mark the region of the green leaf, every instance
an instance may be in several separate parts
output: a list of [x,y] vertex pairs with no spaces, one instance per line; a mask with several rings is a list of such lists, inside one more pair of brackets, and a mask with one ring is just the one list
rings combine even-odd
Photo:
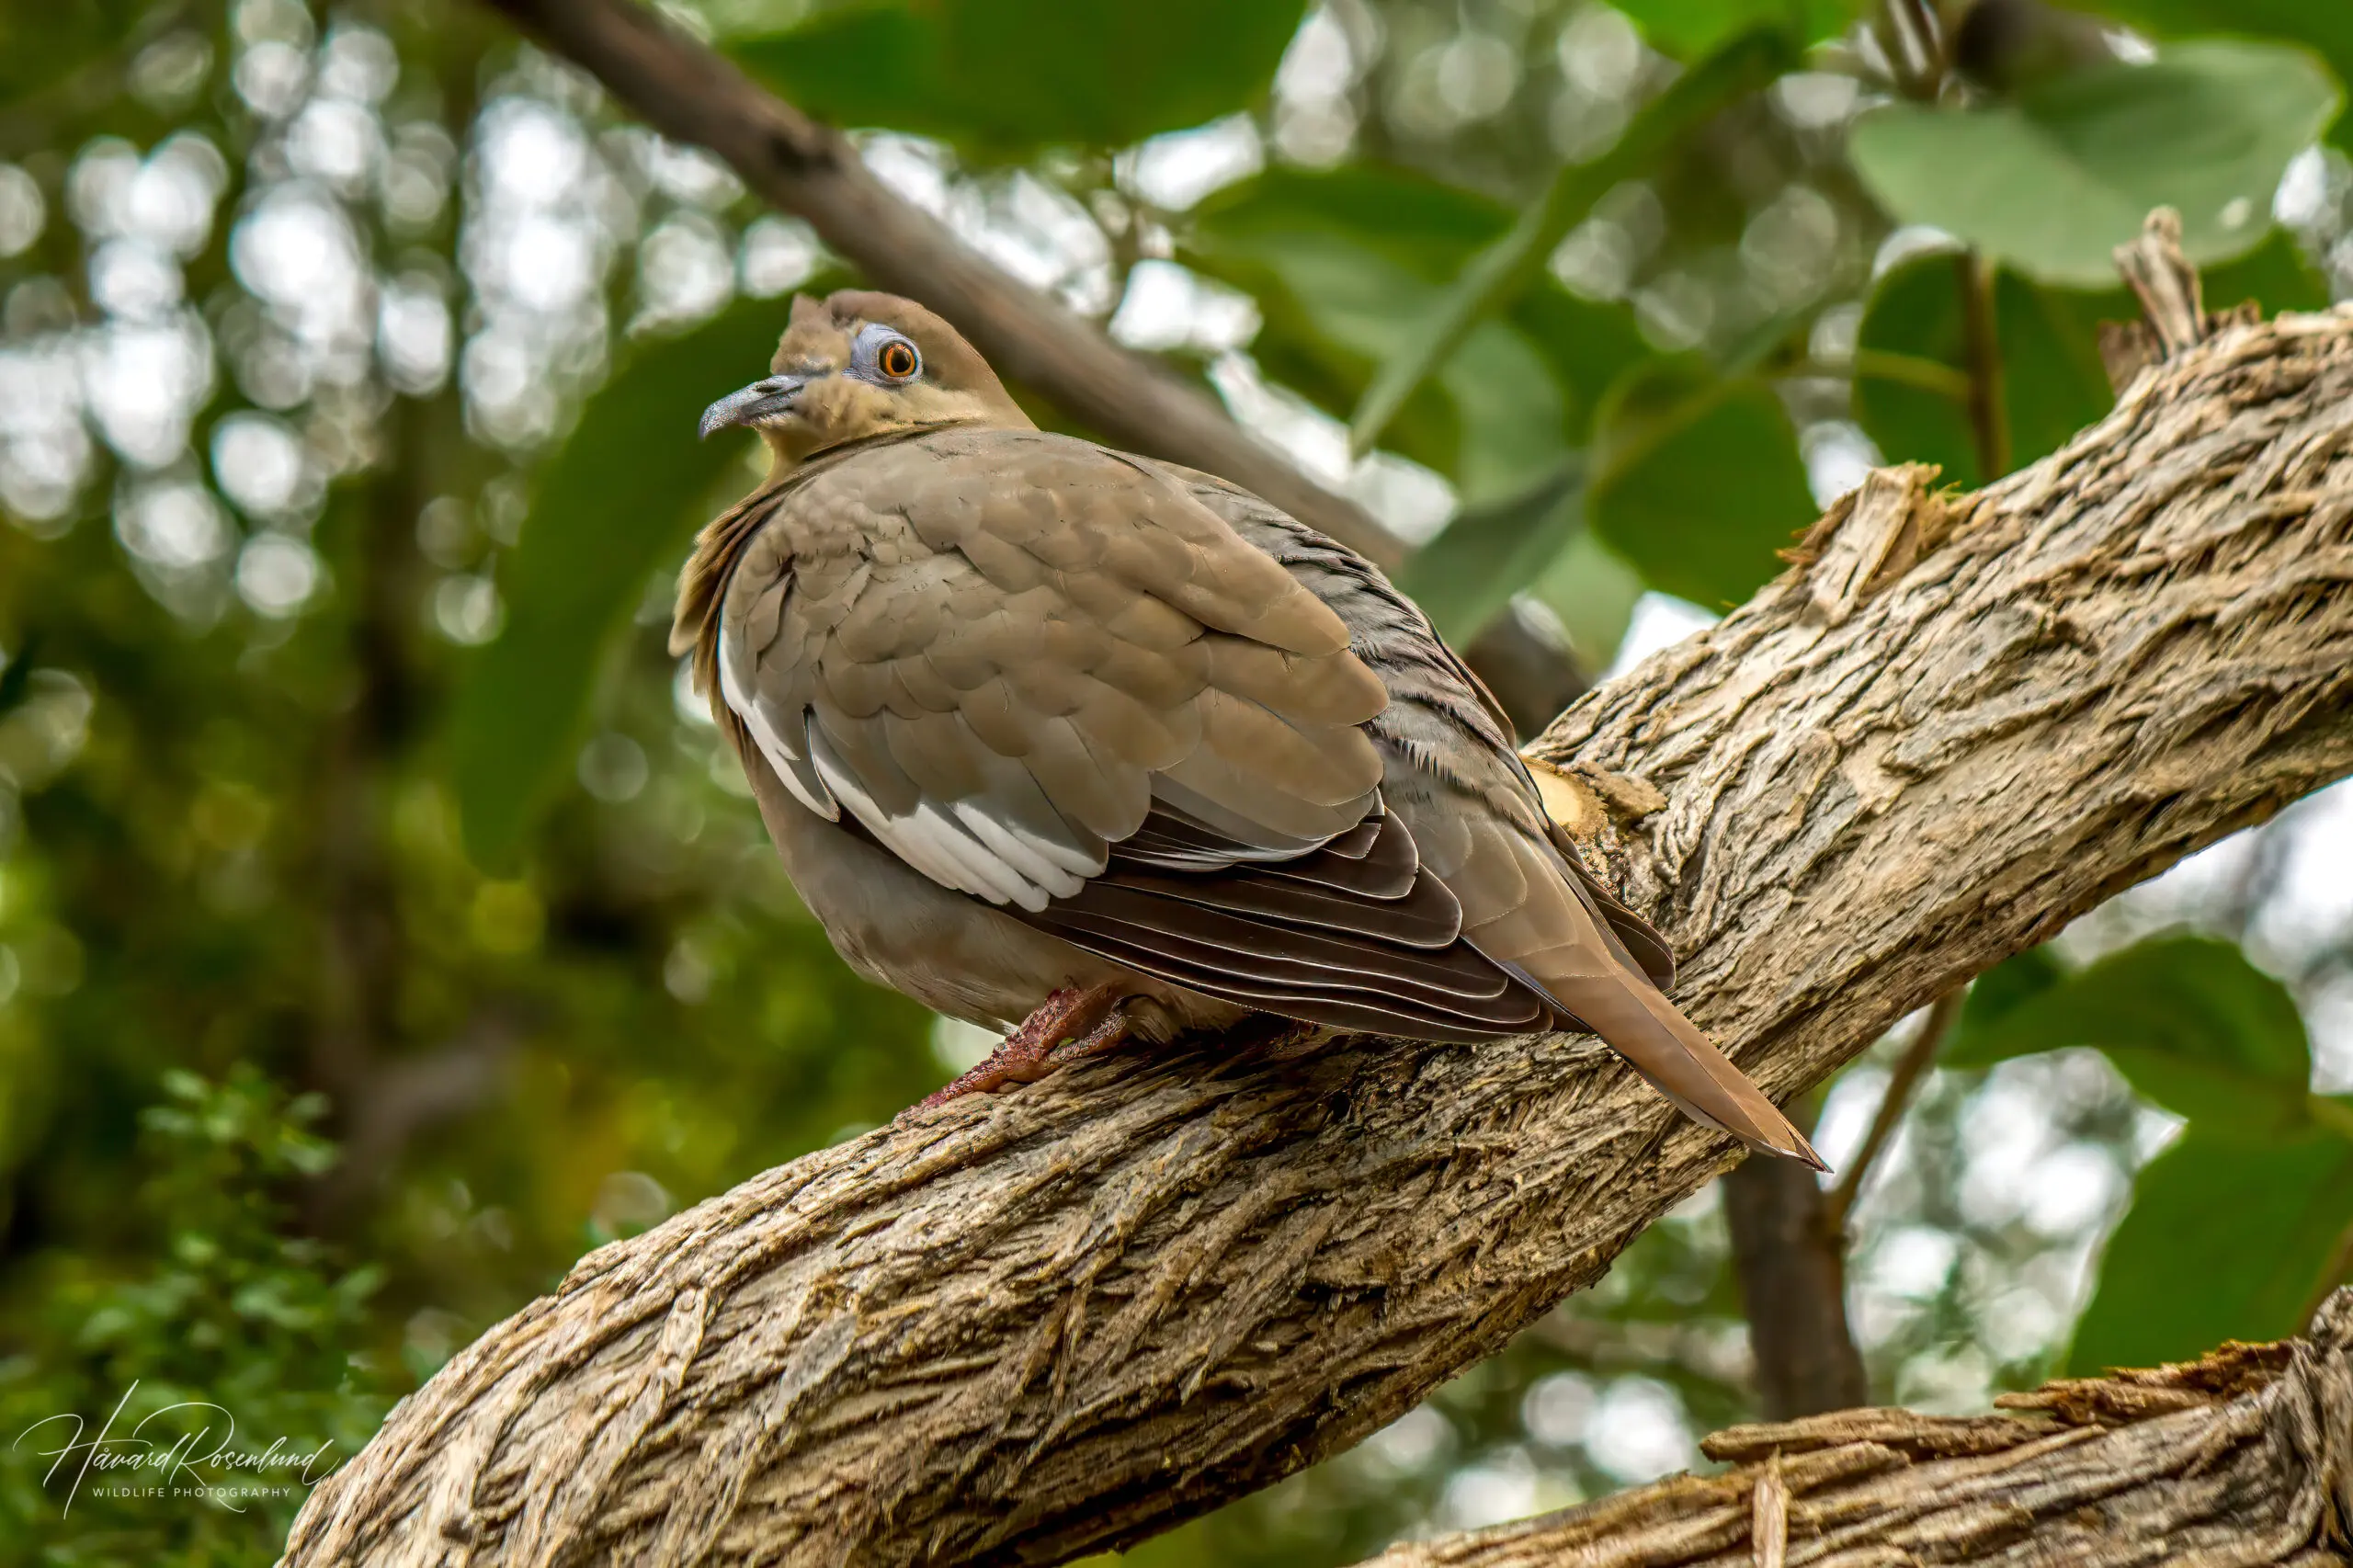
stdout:
[[[2325,59],[2340,83],[2353,81],[2353,7],[2333,0],[2099,0],[2098,8],[2116,19],[2159,39],[2210,34],[2298,42],[2313,50]],[[2329,137],[2337,145],[2353,151],[2353,120],[2339,119]]]
[[1561,552],[1580,524],[1583,461],[1572,459],[1521,493],[1485,505],[1464,508],[1437,539],[1414,554],[1397,575],[1397,585],[1425,610],[1441,634],[1459,645],[1470,640],[1518,591],[1528,586]]
[[1188,0],[1185,5],[1104,5],[1096,0],[913,0],[829,8],[788,32],[722,40],[722,48],[746,70],[801,108],[837,124],[890,128],[939,137],[993,155],[1010,156],[1058,142],[1114,148],[1245,108],[1263,95],[1305,10],[1303,0]]
[[1856,6],[1846,0],[1623,0],[1617,7],[1634,21],[1653,48],[1684,61],[1710,54],[1734,34],[1764,24],[1792,29],[1800,42],[1809,44],[1838,35],[1853,21]]
[[2102,65],[2035,83],[2012,98],[1962,110],[1890,103],[1857,124],[1850,141],[1851,158],[1863,181],[1896,219],[1946,229],[1995,259],[2044,281],[2099,288],[2113,277],[2112,249],[2135,236],[2151,208],[2171,204],[2182,214],[2185,252],[2201,264],[2242,254],[2262,240],[2275,187],[2289,160],[2314,140],[2338,111],[2339,87],[2320,62],[2303,51],[2274,44],[2203,41],[2172,47],[2154,63]]
[[2302,1020],[2284,985],[2252,967],[2234,943],[2182,935],[2146,940],[2106,957],[2019,1001],[1979,1029],[1963,1031],[1945,1056],[1950,1066],[1981,1066],[2007,1058],[2072,1046],[2100,1048],[2141,1095],[2193,1122],[2202,1136],[2262,1141],[2303,1131],[2313,1121],[2310,1053]]
[[508,616],[503,631],[465,670],[452,704],[451,762],[467,850],[479,865],[502,869],[512,862],[532,817],[563,773],[581,738],[607,644],[637,606],[649,576],[677,551],[700,517],[694,510],[743,450],[734,439],[699,442],[696,416],[713,399],[766,373],[765,351],[788,323],[789,301],[742,301],[688,334],[642,347],[587,403],[577,426],[542,472],[519,540],[501,575]]
[[1351,420],[1350,449],[1358,455],[1370,449],[1415,391],[1454,354],[1472,324],[1495,312],[1530,286],[1563,239],[1607,192],[1645,170],[1661,150],[1728,106],[1796,65],[1797,51],[1788,33],[1779,26],[1757,28],[1733,39],[1638,111],[1612,148],[1590,163],[1563,165],[1545,191],[1502,235],[1478,253],[1413,324],[1360,398]]
[[2300,1332],[2304,1312],[2353,1221],[2353,1141],[2323,1135],[2258,1144],[2215,1138],[2194,1121],[2182,1137],[2139,1173],[2131,1208],[2104,1249],[2095,1294],[2077,1324],[2065,1369],[2072,1375],[2196,1358],[2226,1339],[2268,1340]]
[[1976,977],[1966,998],[1958,1025],[1942,1048],[1942,1060],[1947,1065],[1964,1066],[2001,1059],[1984,1052],[1979,1040],[2018,1006],[2063,983],[2070,972],[2047,944],[2022,951]]
[[1782,568],[1777,554],[1817,515],[1789,417],[1769,386],[1751,377],[1720,378],[1691,361],[1662,359],[1634,368],[1614,389],[1597,416],[1594,466],[1586,511],[1594,531],[1654,586],[1711,609],[1741,602]]
[[[1481,248],[1503,234],[1513,221],[1508,208],[1471,192],[1399,171],[1354,165],[1324,175],[1276,169],[1210,199],[1186,235],[1183,260],[1254,295],[1266,324],[1253,350],[1270,374],[1327,409],[1355,404],[1380,363],[1397,353],[1404,330]],[[1648,356],[1629,310],[1577,299],[1548,277],[1540,278],[1493,323],[1526,343],[1555,387],[1565,445],[1581,445],[1593,407],[1621,371]],[[1389,446],[1459,480],[1462,413],[1443,389],[1424,385],[1391,428]],[[1449,381],[1483,399],[1508,400],[1510,383],[1478,386],[1483,371],[1461,360],[1448,365]],[[1549,459],[1489,497],[1522,488],[1552,465]]]
[[[1855,415],[1889,461],[1926,461],[1941,465],[1946,481],[1971,487],[1984,483],[1966,402],[1969,370],[1961,300],[1965,258],[1957,252],[1911,257],[1887,272],[1874,289],[1859,333],[1854,387]],[[2125,287],[2093,292],[2052,288],[2004,269],[1995,278],[1995,333],[2001,363],[2002,406],[2013,468],[2055,451],[2114,405],[2098,349],[2099,323],[2137,319],[2140,307]],[[2222,308],[2254,298],[2270,313],[2282,309],[2321,309],[2328,303],[2326,283],[2308,267],[2286,233],[2275,229],[2258,250],[2205,274],[2209,308]]]
[[[2313,267],[2290,234],[2275,227],[2262,246],[2235,260],[2202,271],[2201,297],[2208,311],[2222,311],[2252,300],[2268,318],[2284,311],[2313,312],[2327,310],[2333,301],[2327,278]],[[2126,290],[2120,287],[2109,298],[2117,311],[2137,312],[2140,307]],[[2109,313],[2101,319],[2129,319]]]

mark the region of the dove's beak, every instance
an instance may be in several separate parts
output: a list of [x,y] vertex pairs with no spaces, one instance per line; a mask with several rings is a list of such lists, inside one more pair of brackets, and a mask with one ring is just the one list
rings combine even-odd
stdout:
[[705,438],[724,427],[753,426],[787,410],[809,378],[789,374],[773,376],[753,383],[711,403],[702,414],[699,434]]

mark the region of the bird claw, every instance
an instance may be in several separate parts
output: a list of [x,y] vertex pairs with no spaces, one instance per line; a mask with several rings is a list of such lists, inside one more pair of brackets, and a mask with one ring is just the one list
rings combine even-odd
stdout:
[[1113,1048],[1125,1037],[1129,1024],[1116,993],[1108,988],[1087,990],[1057,989],[983,1061],[917,1104],[916,1110],[930,1108],[974,1093],[997,1093],[1017,1083],[1036,1082],[1071,1063]]

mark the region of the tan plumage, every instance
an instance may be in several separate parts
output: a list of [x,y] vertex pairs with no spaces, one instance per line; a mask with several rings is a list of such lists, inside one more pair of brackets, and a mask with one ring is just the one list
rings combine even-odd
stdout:
[[1194,472],[1035,429],[972,349],[928,311],[884,294],[799,300],[769,378],[713,405],[704,423],[758,428],[777,460],[767,483],[706,529],[682,579],[675,631],[739,754],[793,881],[853,967],[949,1015],[997,1026],[1033,1020],[1017,1041],[1034,1065],[1065,1031],[1158,1039],[1266,1011],[1328,1028],[1469,1041],[1546,1029],[1593,1028],[1688,1113],[1763,1149],[1818,1163],[1802,1137],[1663,996],[1672,960],[1655,934],[1596,884],[1553,828],[1492,703],[1421,615],[1370,563],[1245,492]]

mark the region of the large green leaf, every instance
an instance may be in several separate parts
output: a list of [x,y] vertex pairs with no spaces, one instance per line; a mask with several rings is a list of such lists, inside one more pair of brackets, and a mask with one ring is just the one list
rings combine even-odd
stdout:
[[2336,117],[2339,87],[2320,61],[2302,50],[2270,44],[2206,41],[2173,46],[2154,64],[2107,64],[2036,82],[2014,97],[1964,109],[1890,103],[1857,124],[1849,145],[1855,167],[1880,200],[1902,222],[1935,225],[2043,281],[2101,288],[2113,277],[2112,249],[2135,236],[2150,209],[2170,204],[2182,213],[2185,252],[2201,264],[2241,254],[2264,238],[2272,197],[2284,168]]
[[1659,359],[1633,369],[1611,392],[1598,415],[1586,515],[1593,529],[1654,586],[1712,609],[1741,602],[1781,569],[1777,554],[1817,515],[1792,426],[1779,399],[1761,380],[1720,376],[1693,361]]
[[1566,461],[1523,492],[1484,506],[1463,508],[1434,543],[1415,552],[1397,574],[1397,585],[1424,609],[1442,634],[1459,645],[1467,642],[1518,591],[1529,586],[1561,552],[1580,523],[1584,461],[1579,458]]
[[1472,324],[1506,307],[1542,274],[1547,259],[1572,228],[1586,219],[1597,200],[1620,184],[1644,172],[1666,146],[1797,63],[1795,42],[1784,28],[1768,26],[1736,35],[1642,108],[1613,146],[1591,162],[1562,165],[1542,193],[1503,234],[1473,256],[1405,334],[1399,349],[1382,364],[1351,415],[1351,448],[1359,453],[1370,448],[1414,392],[1456,352]]
[[[1966,401],[1970,362],[1964,338],[1961,292],[1967,260],[1955,253],[1914,256],[1889,271],[1876,285],[1859,334],[1854,390],[1855,415],[1889,461],[1926,461],[1941,465],[1946,481],[1973,487],[1984,482]],[[2140,307],[2122,285],[2098,293],[2052,288],[2004,268],[1996,277],[1995,317],[2008,452],[2013,469],[2055,450],[2114,405],[2097,343],[2098,323],[2136,319]],[[2212,309],[2256,300],[2267,311],[2325,308],[2328,290],[2283,232],[2276,230],[2257,251],[2206,273],[2206,299]]]
[[2322,1134],[2261,1143],[2215,1138],[2195,1120],[2180,1140],[2139,1173],[2131,1208],[2104,1249],[2095,1295],[2079,1321],[2068,1357],[2071,1375],[2195,1358],[2228,1338],[2265,1341],[2301,1331],[2302,1315],[2353,1221],[2353,1141]]
[[2001,1060],[2002,1056],[1980,1041],[1988,1030],[1995,1029],[2012,1010],[2063,983],[2071,972],[2047,944],[2019,952],[1976,977],[1971,985],[1957,1026],[1943,1046],[1940,1059],[1949,1066]]
[[2203,1137],[2261,1141],[2301,1132],[2312,1124],[2311,1059],[2305,1030],[2293,999],[2279,982],[2253,968],[2234,944],[2208,937],[2182,936],[2146,939],[2042,987],[1981,1025],[1966,1027],[1945,1055],[1949,1065],[1972,1066],[2070,1046],[2094,1046],[2104,1051],[2143,1096],[2193,1122]]
[[1617,7],[1633,20],[1652,46],[1671,56],[1686,61],[1710,54],[1739,32],[1760,26],[1772,25],[1792,29],[1801,42],[1810,43],[1836,36],[1853,20],[1857,6],[1848,0],[1622,0]]
[[940,137],[985,153],[1008,155],[1059,142],[1113,148],[1246,108],[1263,94],[1304,12],[1303,0],[1188,0],[1183,5],[1102,4],[1097,0],[909,0],[830,7],[787,32],[723,40],[727,53],[796,105],[838,124],[891,128]]
[[[2096,8],[2157,39],[2211,34],[2299,42],[2317,51],[2328,63],[2340,83],[2353,81],[2353,6],[2337,0],[2099,0]],[[2353,151],[2353,120],[2340,119],[2332,129],[2331,141]]]
[[[1254,350],[1269,373],[1326,408],[1348,408],[1358,401],[1380,364],[1397,352],[1417,316],[1479,252],[1512,226],[1511,210],[1468,191],[1399,171],[1356,165],[1323,175],[1276,169],[1210,199],[1185,237],[1185,260],[1252,293],[1266,321]],[[1621,370],[1648,355],[1629,310],[1579,300],[1545,277],[1529,286],[1504,314],[1471,332],[1438,379],[1478,403],[1509,403],[1518,385],[1492,380],[1478,361],[1498,325],[1530,349],[1559,392],[1539,395],[1558,410],[1566,444],[1581,446],[1593,407]],[[1388,445],[1464,483],[1463,409],[1444,388],[1424,384],[1391,426]],[[1539,454],[1515,482],[1504,481],[1468,499],[1482,501],[1507,496],[1551,468],[1552,458]],[[1517,461],[1480,463],[1471,467],[1508,476]],[[1471,444],[1493,446],[1499,433],[1472,430]]]
[[[1504,313],[1472,326],[1438,373],[1409,398],[1387,434],[1391,448],[1452,478],[1467,509],[1418,559],[1408,578],[1448,635],[1467,640],[1516,590],[1529,586],[1575,528],[1575,508],[1542,499],[1587,437],[1593,410],[1616,377],[1648,355],[1626,309],[1577,300],[1547,277],[1532,283]],[[1347,408],[1471,256],[1511,225],[1510,210],[1472,193],[1394,171],[1358,165],[1317,176],[1277,169],[1207,202],[1186,237],[1185,260],[1252,293],[1265,322],[1253,351],[1270,376],[1326,408]]]
[[696,416],[710,401],[766,373],[766,354],[787,323],[787,301],[742,301],[690,333],[641,348],[587,403],[577,426],[541,474],[520,539],[501,576],[508,613],[504,631],[467,667],[454,700],[450,736],[453,772],[467,849],[479,864],[500,867],[512,861],[534,812],[560,777],[578,743],[608,640],[635,608],[649,575],[676,553],[699,517],[694,511],[742,449],[736,439],[699,442]]

